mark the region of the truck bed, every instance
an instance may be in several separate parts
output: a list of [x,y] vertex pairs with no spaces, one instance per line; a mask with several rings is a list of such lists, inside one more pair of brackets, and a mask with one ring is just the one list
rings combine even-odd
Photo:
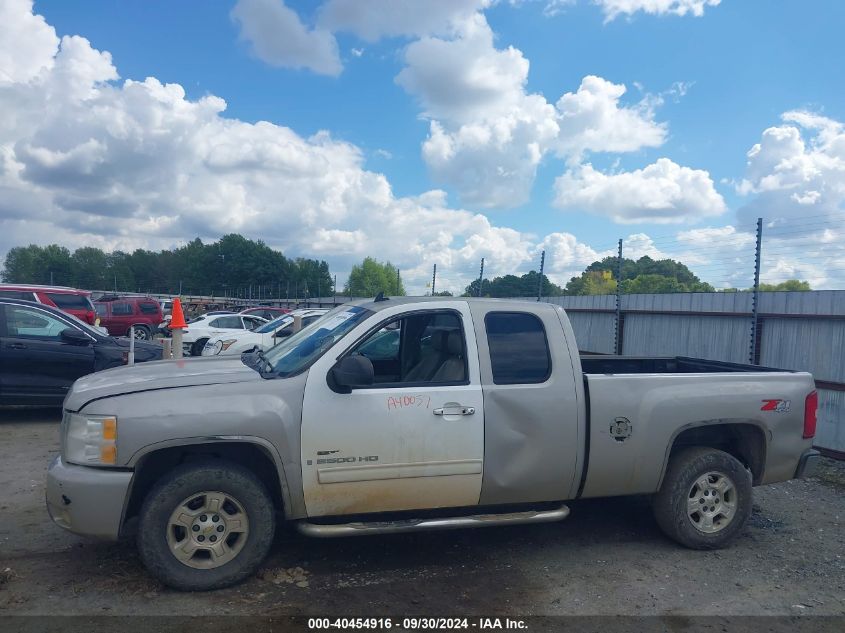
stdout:
[[608,355],[580,354],[583,374],[673,374],[696,373],[732,373],[755,372],[789,372],[790,370],[772,368],[753,365],[678,356],[674,357],[635,357]]

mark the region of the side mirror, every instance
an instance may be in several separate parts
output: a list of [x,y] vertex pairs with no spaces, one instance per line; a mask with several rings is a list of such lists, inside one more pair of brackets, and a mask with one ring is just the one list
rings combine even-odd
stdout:
[[293,334],[292,330],[289,328],[285,328],[278,330],[274,333],[273,337],[276,338],[282,338],[290,336]]
[[62,340],[68,343],[78,345],[86,345],[90,344],[91,340],[87,335],[76,329],[72,328],[66,328],[59,333]]
[[359,388],[369,386],[374,383],[374,370],[372,362],[366,357],[359,355],[353,355],[342,358],[331,370],[330,373],[331,379],[336,389],[344,393],[348,393],[354,388]]

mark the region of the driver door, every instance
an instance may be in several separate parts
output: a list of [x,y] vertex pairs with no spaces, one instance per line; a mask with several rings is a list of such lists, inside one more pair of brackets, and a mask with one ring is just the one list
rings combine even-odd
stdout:
[[[481,488],[484,447],[484,412],[474,328],[466,302],[454,302],[431,309],[403,305],[382,310],[352,331],[335,350],[319,359],[310,369],[303,404],[301,458],[306,508],[309,517],[478,505]],[[339,357],[350,354],[368,356],[373,364],[376,384],[339,394],[330,387],[326,377]]]

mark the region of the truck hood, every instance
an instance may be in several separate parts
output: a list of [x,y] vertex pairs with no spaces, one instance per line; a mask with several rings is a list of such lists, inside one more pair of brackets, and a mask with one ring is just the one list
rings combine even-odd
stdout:
[[64,402],[64,408],[71,411],[79,411],[86,403],[108,397],[153,390],[220,384],[226,384],[262,380],[259,374],[242,363],[240,358],[212,357],[199,357],[188,359],[147,362],[129,367],[125,366],[94,373],[77,380],[68,393]]

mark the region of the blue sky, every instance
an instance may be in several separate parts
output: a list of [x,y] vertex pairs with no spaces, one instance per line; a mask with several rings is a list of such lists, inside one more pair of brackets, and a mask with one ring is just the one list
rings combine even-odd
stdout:
[[[83,36],[93,51],[107,51],[118,78],[93,74],[76,80],[120,89],[125,79],[180,84],[187,104],[215,95],[227,104],[214,123],[267,121],[295,135],[306,153],[322,143],[311,136],[326,130],[341,158],[326,159],[338,181],[308,181],[298,207],[309,219],[294,228],[277,219],[294,211],[272,203],[293,187],[303,187],[303,174],[261,197],[246,188],[271,186],[238,164],[237,173],[216,171],[239,206],[238,216],[218,224],[190,208],[166,220],[165,204],[148,201],[149,182],[137,189],[113,178],[95,195],[45,174],[39,181],[20,148],[27,144],[73,156],[67,139],[46,140],[59,129],[76,126],[108,151],[110,165],[138,163],[104,119],[74,121],[71,107],[61,123],[0,139],[23,167],[13,193],[41,204],[48,199],[68,246],[94,242],[106,248],[165,247],[195,236],[213,239],[230,227],[297,255],[325,257],[341,275],[362,255],[390,256],[418,285],[433,262],[451,271],[456,289],[484,255],[497,273],[531,269],[541,248],[547,249],[553,275],[563,281],[621,237],[633,236],[630,253],[685,257],[716,285],[743,285],[748,276],[733,269],[748,253],[748,228],[761,207],[772,230],[770,280],[799,276],[825,287],[845,287],[845,256],[823,249],[808,254],[806,243],[787,239],[813,217],[821,230],[839,229],[845,193],[843,89],[845,3],[833,1],[695,0],[570,0],[566,2],[463,0],[431,6],[400,0],[407,13],[442,14],[440,22],[386,17],[380,0],[360,0],[351,19],[343,10],[350,1],[241,0],[237,15],[235,2],[142,2],[37,0],[30,11],[27,0],[0,0],[26,19],[17,30]],[[2,210],[8,240],[44,241],[35,223]],[[399,251],[372,237],[381,213],[394,214],[384,225],[416,235]],[[359,184],[338,203],[325,201],[362,175],[382,175],[391,192],[388,201],[380,183]],[[96,209],[116,197],[140,231],[128,232],[113,212]],[[580,112],[571,119],[554,104],[568,92]],[[179,129],[169,122],[159,133],[172,136],[169,157],[179,153]],[[514,120],[520,120],[486,150],[476,133],[497,135]],[[174,160],[169,173],[182,169],[199,183],[209,176]],[[417,197],[435,189],[446,192],[443,198],[418,204]],[[439,125],[452,154],[431,142]],[[108,219],[105,225],[81,218],[80,209]],[[286,225],[278,234],[249,219],[267,218],[268,226]],[[480,77],[467,70],[477,63],[492,76]],[[601,79],[585,92],[578,89],[589,76]],[[747,153],[761,141],[764,145],[750,165]],[[444,66],[437,66],[437,51],[449,51]],[[60,60],[66,47],[61,43],[49,54]],[[192,137],[186,145],[208,147],[208,142]],[[247,144],[263,136],[251,127]],[[215,213],[212,201],[201,202],[207,214]],[[460,227],[446,237],[440,225]],[[274,180],[281,183],[290,171],[286,166]],[[34,25],[32,15],[43,15],[45,25]],[[36,70],[15,85],[34,81]]]

